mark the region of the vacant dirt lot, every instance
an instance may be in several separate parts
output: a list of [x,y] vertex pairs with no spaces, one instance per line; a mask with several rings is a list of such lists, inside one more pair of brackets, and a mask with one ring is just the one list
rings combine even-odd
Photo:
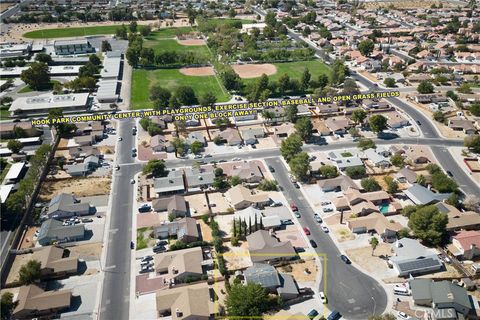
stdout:
[[100,195],[104,195],[110,193],[111,178],[103,177],[90,177],[88,178],[72,178],[68,179],[47,181],[43,183],[40,193],[40,199],[45,202],[50,201],[53,197],[59,193],[73,193],[77,197],[83,197]]
[[277,70],[274,64],[250,64],[248,65],[232,65],[232,67],[237,74],[242,78],[254,78],[259,77],[263,74],[270,75],[276,74]]
[[181,68],[179,71],[183,74],[189,76],[208,76],[215,75],[215,71],[214,71],[213,67],[194,67],[190,68]]
[[348,250],[346,252],[350,259],[361,266],[365,271],[374,273],[382,269],[388,270],[388,267],[385,261],[379,258],[380,255],[387,255],[392,256],[391,245],[384,243],[380,243],[375,250],[372,256],[372,249],[370,246]]
[[206,45],[206,44],[205,40],[201,39],[190,39],[186,40],[177,40],[178,43],[182,45],[189,46],[197,46]]
[[95,243],[91,244],[87,244],[78,246],[73,246],[68,248],[70,251],[70,256],[78,256],[80,260],[81,259],[88,261],[99,260],[102,249],[102,243]]
[[228,243],[224,243],[225,246],[229,248],[229,251],[224,253],[223,256],[227,263],[227,268],[230,270],[234,270],[243,269],[248,267],[252,265],[252,264],[248,250],[248,244],[246,241],[241,243],[240,247],[235,247]]
[[[306,261],[302,263],[292,264],[278,268],[278,272],[289,274],[293,276],[297,282],[311,282],[316,280],[317,273],[318,271],[316,261],[312,259]],[[308,270],[308,272],[305,271]]]

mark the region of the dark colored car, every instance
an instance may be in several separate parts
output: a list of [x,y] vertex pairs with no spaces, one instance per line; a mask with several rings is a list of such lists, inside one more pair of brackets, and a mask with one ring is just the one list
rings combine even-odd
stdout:
[[418,120],[416,120],[416,123],[420,126],[421,126],[421,122]]
[[270,172],[273,172],[271,173],[275,172],[275,168],[274,170],[273,166],[269,165],[268,167]]
[[317,248],[317,244],[314,240],[310,240],[310,244],[311,244],[313,248]]
[[342,317],[340,313],[338,311],[334,310],[327,318],[327,320],[337,320],[341,318]]
[[295,188],[300,189],[300,185],[296,182],[293,183],[293,184]]
[[451,177],[453,177],[453,175],[451,171],[446,171],[447,175]]
[[319,314],[317,310],[313,309],[306,315],[311,319],[314,319]]
[[135,245],[133,241],[131,241],[130,246],[131,249],[134,249],[135,247]]
[[343,261],[347,264],[351,264],[351,262],[347,256],[343,255],[340,256],[340,257],[342,261]]

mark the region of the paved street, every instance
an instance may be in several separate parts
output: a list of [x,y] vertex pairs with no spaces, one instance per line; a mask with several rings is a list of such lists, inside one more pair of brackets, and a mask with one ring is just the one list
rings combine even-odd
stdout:
[[[320,230],[319,224],[314,221],[313,216],[313,211],[307,201],[299,190],[293,187],[287,174],[288,170],[284,165],[280,158],[266,158],[267,164],[273,166],[275,170],[273,174],[275,179],[284,190],[285,195],[288,201],[296,204],[301,214],[300,223],[302,227],[308,227],[311,231],[309,238],[315,240],[318,245],[316,252],[320,255],[326,255],[326,294],[328,301],[328,308],[331,310],[338,310],[346,319],[367,319],[371,314],[382,314],[387,305],[387,297],[382,287],[372,278],[361,272],[351,265],[345,264],[339,257],[341,253],[329,235]],[[324,284],[322,280],[319,291],[323,291]]]
[[123,141],[118,143],[117,156],[117,162],[121,168],[119,171],[114,171],[115,178],[112,188],[112,204],[110,213],[109,239],[107,245],[107,250],[106,263],[102,267],[105,273],[100,310],[99,319],[129,319],[130,282],[130,269],[131,251],[130,247],[133,205],[134,201],[133,196],[133,190],[137,187],[129,182],[139,170],[139,166],[134,164],[134,159],[131,155],[131,150],[134,146],[136,136],[132,136],[132,129],[134,122],[131,118],[127,120],[119,121],[118,132],[118,136],[123,137]]

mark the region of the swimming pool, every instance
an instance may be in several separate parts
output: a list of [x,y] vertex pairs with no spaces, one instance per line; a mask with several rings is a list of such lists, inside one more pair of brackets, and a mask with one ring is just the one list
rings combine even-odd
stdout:
[[389,212],[389,205],[388,203],[386,204],[380,204],[379,207],[380,213],[385,214]]

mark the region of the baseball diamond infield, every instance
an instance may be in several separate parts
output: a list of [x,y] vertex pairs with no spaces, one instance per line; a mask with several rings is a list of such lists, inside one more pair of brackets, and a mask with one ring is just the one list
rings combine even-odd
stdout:
[[181,68],[179,71],[183,74],[189,76],[208,76],[215,75],[215,73],[213,67],[191,67],[189,68]]
[[260,77],[262,74],[271,75],[276,74],[277,70],[276,66],[272,64],[246,64],[242,65],[232,65],[233,70],[242,78],[245,79]]
[[201,46],[206,45],[206,43],[204,39],[189,39],[183,40],[177,39],[177,41],[180,45],[189,46]]

